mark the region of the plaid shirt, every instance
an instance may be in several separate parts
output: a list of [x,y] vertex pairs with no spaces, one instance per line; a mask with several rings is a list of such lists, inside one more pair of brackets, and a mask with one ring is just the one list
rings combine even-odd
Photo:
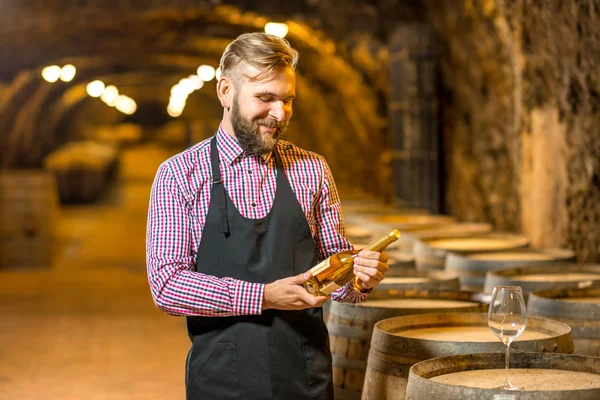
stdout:
[[[219,278],[194,271],[196,257],[208,211],[212,186],[210,154],[210,139],[206,139],[163,163],[159,168],[151,191],[147,230],[147,265],[150,288],[157,307],[171,315],[208,316],[228,316],[261,314],[265,284],[244,281],[228,277]],[[347,240],[336,187],[327,163],[323,157],[301,149],[289,142],[279,141],[278,147],[287,177],[305,215],[321,259],[341,251],[353,248]],[[265,217],[273,204],[276,185],[276,168],[274,156],[246,156],[237,142],[220,127],[216,137],[221,171],[226,190],[237,209],[246,218],[257,219]],[[333,300],[354,303],[362,300],[365,296],[355,291],[350,283],[331,294]]]

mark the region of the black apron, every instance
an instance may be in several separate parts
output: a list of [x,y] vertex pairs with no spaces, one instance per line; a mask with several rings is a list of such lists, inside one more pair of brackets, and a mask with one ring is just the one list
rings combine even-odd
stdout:
[[[262,315],[219,317],[187,317],[188,332],[193,341],[186,367],[186,391],[188,400],[271,399],[333,399],[332,369],[328,333],[323,320],[321,307],[298,311],[264,310]],[[211,158],[213,177],[210,206],[197,255],[196,271],[218,277],[229,277],[256,283],[268,283],[305,272],[318,262],[318,252],[305,216],[292,190],[285,174],[279,152],[274,150],[277,169],[277,185],[273,206],[266,217],[256,220],[243,217],[236,208],[225,190],[221,176],[215,135],[211,142]]]

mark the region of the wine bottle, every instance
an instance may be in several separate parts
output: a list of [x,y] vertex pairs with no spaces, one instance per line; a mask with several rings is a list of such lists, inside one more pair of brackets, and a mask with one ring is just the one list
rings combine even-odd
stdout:
[[[311,268],[312,277],[302,285],[310,293],[315,296],[327,296],[350,281],[355,278],[353,269],[354,265],[354,260],[357,256],[360,250],[350,250],[337,253]],[[367,245],[367,249],[373,251],[381,252],[388,246],[400,238],[400,234],[398,230],[394,229],[393,231]]]

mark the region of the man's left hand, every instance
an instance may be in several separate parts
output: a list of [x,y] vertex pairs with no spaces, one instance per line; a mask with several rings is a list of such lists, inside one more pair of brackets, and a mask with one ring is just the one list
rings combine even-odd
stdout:
[[354,273],[358,279],[357,280],[357,284],[364,290],[374,289],[383,279],[386,273],[389,269],[388,262],[388,256],[382,252],[376,252],[363,249],[358,254],[354,261]]

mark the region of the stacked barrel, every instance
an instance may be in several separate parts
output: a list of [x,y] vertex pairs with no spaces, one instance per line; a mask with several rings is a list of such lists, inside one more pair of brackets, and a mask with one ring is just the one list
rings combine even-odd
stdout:
[[114,177],[117,169],[118,154],[115,146],[91,141],[78,141],[69,143],[51,153],[44,161],[44,167],[55,175],[61,202],[66,203],[85,203],[95,201]]
[[521,286],[528,302],[529,316],[526,331],[512,344],[511,365],[513,369],[511,379],[523,384],[527,398],[600,398],[600,265],[579,265],[574,263],[575,253],[567,249],[532,249],[526,237],[515,232],[495,232],[489,224],[460,222],[449,216],[430,214],[423,210],[401,209],[370,202],[342,202],[348,237],[357,250],[395,227],[403,236],[385,251],[389,258],[390,270],[378,288],[362,303],[352,304],[333,302],[327,303],[335,395],[336,399],[416,399],[493,398],[507,392],[498,389],[505,375],[492,370],[504,367],[504,344],[488,329],[486,312],[493,287],[501,285]]
[[52,263],[54,244],[53,240],[58,210],[58,197],[54,177],[48,172],[36,170],[0,170],[0,269],[49,267]]

